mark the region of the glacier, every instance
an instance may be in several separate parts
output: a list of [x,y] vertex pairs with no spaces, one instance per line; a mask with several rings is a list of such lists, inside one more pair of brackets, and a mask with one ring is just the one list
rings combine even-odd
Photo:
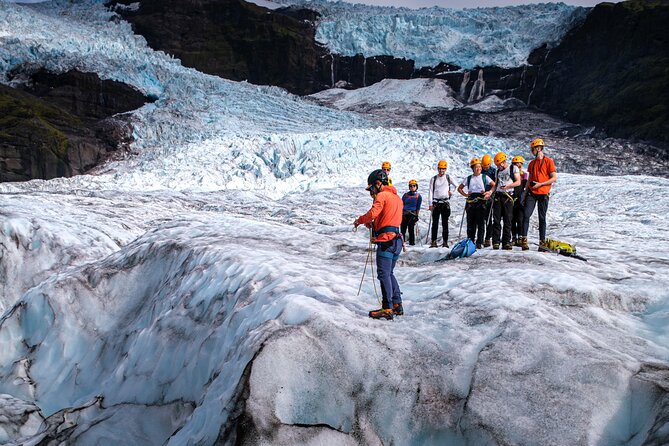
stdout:
[[518,6],[454,9],[436,7],[413,9],[402,7],[385,7],[324,0],[274,0],[276,4],[313,9],[321,14],[316,30],[316,40],[323,43],[333,53],[351,57],[361,53],[366,57],[385,55],[414,60],[417,68],[435,66],[442,62],[458,65],[461,69],[470,70],[479,67],[494,66],[510,68],[524,65],[531,51],[545,44],[551,48],[571,29],[584,20],[590,8],[570,6],[563,3],[541,3]]
[[[0,79],[18,84],[17,67],[91,70],[105,78],[123,81],[158,99],[134,112],[135,140],[132,154],[78,177],[0,185],[0,443],[29,445],[46,443],[176,445],[250,444],[565,445],[660,445],[669,442],[669,294],[664,283],[669,272],[669,179],[653,176],[611,176],[560,174],[549,209],[549,235],[575,243],[588,263],[546,253],[482,250],[466,260],[443,262],[447,250],[415,246],[403,253],[397,271],[407,315],[387,323],[368,319],[367,311],[378,306],[378,288],[368,265],[369,233],[350,224],[371,205],[363,186],[368,172],[386,159],[393,163],[391,175],[401,192],[409,178],[417,178],[422,194],[438,159],[448,159],[450,175],[463,179],[470,156],[503,150],[528,156],[527,141],[384,126],[360,114],[321,107],[277,89],[227,81],[182,67],[177,59],[151,49],[97,0],[57,1],[31,6],[0,2]],[[381,103],[406,103],[422,85],[394,83]],[[465,202],[456,198],[450,223],[453,237],[457,235]],[[418,225],[423,239],[428,221]]]

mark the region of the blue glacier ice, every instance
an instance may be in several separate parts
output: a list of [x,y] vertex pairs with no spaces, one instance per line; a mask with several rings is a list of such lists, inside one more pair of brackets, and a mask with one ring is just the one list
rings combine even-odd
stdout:
[[387,55],[414,60],[417,67],[434,66],[441,62],[455,64],[464,69],[489,66],[512,67],[523,65],[531,51],[544,44],[553,45],[561,39],[567,31],[585,18],[590,8],[570,6],[563,3],[547,3],[518,6],[465,9],[460,10],[435,7],[416,9],[373,6],[323,0],[277,0],[275,3],[305,7],[318,11],[322,16],[318,23],[316,39],[325,44],[331,52],[348,56],[362,54],[367,57],[381,55]]

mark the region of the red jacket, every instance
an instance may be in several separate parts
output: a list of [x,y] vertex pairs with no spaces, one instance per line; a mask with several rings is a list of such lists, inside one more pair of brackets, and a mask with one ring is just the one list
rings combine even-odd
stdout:
[[[357,219],[360,224],[366,224],[373,221],[373,230],[376,232],[383,227],[390,226],[396,227],[399,229],[402,221],[403,201],[398,195],[394,186],[382,186],[381,190],[376,196],[372,206],[368,212]],[[394,239],[398,233],[390,232],[385,232],[377,236],[375,242],[384,242]]]

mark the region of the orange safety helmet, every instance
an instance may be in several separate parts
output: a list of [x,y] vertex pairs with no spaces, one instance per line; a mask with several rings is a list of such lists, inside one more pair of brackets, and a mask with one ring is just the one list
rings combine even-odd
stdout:
[[507,155],[503,152],[499,152],[495,155],[494,160],[494,162],[496,166],[498,166],[502,163],[507,160]]
[[391,163],[388,161],[384,161],[383,163],[382,161],[381,169],[391,169]]
[[477,164],[481,164],[481,160],[479,158],[475,157],[470,160],[470,167],[474,167]]
[[418,184],[416,180],[415,179],[411,179],[408,184],[408,186],[414,186],[418,187]]
[[524,158],[522,156],[518,155],[516,156],[514,156],[512,160],[512,163],[519,163],[524,164],[525,162]]
[[536,148],[534,147],[540,146],[543,148],[545,144],[544,143],[543,139],[539,138],[537,138],[533,140],[530,145],[531,148]]
[[446,169],[448,168],[448,164],[447,161],[443,160],[440,160],[437,165],[438,169]]
[[483,169],[487,169],[491,166],[492,160],[491,156],[489,154],[485,154],[482,159],[481,161],[482,167]]

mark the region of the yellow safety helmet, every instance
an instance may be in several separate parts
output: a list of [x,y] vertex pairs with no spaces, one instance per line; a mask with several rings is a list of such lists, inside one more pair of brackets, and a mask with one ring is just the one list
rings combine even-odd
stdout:
[[447,169],[448,167],[448,165],[447,161],[443,160],[440,160],[438,163],[438,169]]
[[518,155],[516,156],[514,156],[512,160],[512,163],[519,163],[524,164],[525,162],[524,158],[522,156]]
[[492,160],[491,156],[489,154],[485,154],[487,155],[484,155],[481,161],[482,167],[483,169],[487,169],[491,166]]
[[538,146],[544,147],[544,143],[543,139],[539,138],[537,138],[533,140],[530,145],[531,148],[534,148]]
[[408,184],[410,186],[414,186],[418,187],[418,184],[416,180],[415,179],[411,179]]
[[383,163],[382,161],[381,169],[391,169],[391,163],[388,161],[384,161]]
[[507,155],[503,152],[499,152],[495,155],[494,160],[494,162],[496,166],[498,166],[502,163],[507,160]]
[[477,164],[481,164],[481,160],[479,158],[475,157],[470,160],[470,167],[474,167]]

